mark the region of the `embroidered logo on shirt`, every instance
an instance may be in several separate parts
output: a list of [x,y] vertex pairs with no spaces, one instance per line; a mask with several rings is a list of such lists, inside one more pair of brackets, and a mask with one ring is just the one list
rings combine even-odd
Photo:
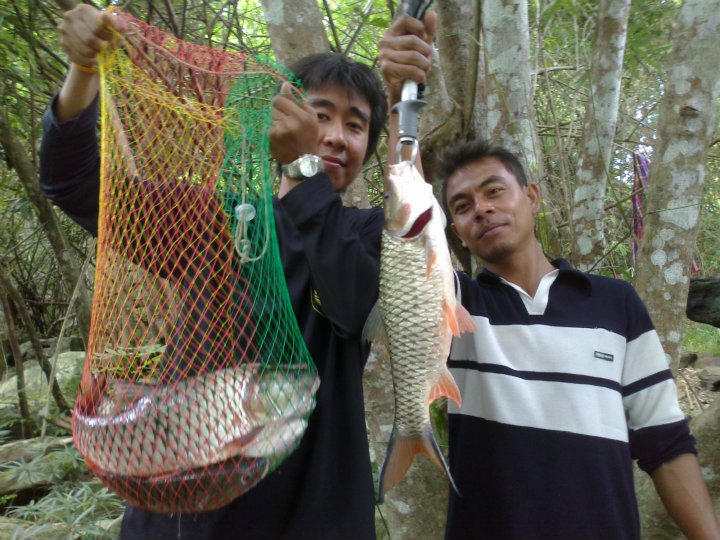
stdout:
[[594,351],[594,356],[595,358],[603,360],[612,362],[614,359],[614,355],[611,354],[598,351]]
[[324,317],[325,316],[322,307],[322,305],[319,293],[313,288],[311,288],[310,297],[311,295],[311,305],[314,311],[320,315]]

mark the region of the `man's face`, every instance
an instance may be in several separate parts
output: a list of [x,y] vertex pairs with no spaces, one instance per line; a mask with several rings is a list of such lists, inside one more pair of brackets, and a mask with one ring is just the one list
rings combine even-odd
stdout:
[[535,216],[539,207],[539,198],[537,186],[533,184],[523,187],[497,158],[487,157],[477,161],[469,163],[458,169],[449,177],[447,185],[447,200],[452,222],[452,229],[470,251],[488,264],[500,264],[516,253],[535,245],[534,226]]
[[333,187],[342,193],[359,174],[367,150],[370,121],[370,107],[366,99],[335,85],[308,90],[308,101],[317,113],[319,128],[318,152],[324,163],[325,169],[331,180]]

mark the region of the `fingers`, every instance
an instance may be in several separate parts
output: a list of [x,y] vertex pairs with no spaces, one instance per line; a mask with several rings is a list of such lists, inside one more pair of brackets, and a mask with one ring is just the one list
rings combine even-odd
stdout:
[[426,39],[425,41],[432,46],[437,25],[437,14],[432,11],[428,11],[423,19],[425,25]]
[[392,103],[399,99],[403,81],[409,79],[419,83],[425,83],[431,66],[432,46],[437,22],[436,13],[428,12],[422,21],[408,16],[399,17],[386,32],[379,43],[379,57],[381,69]]
[[273,100],[270,134],[270,154],[284,164],[289,163],[304,153],[317,153],[317,147],[319,132],[317,114],[313,108],[305,102],[299,90],[286,81],[281,87],[279,93]]
[[116,32],[123,34],[127,29],[123,19],[97,9],[82,3],[75,8],[65,13],[63,19],[59,25],[60,39],[61,46],[72,62],[85,66],[97,66],[97,53],[108,47],[116,46]]

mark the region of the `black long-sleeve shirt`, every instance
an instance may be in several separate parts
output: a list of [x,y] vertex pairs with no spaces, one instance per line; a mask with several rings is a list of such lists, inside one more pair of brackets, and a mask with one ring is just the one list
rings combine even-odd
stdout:
[[[167,516],[128,506],[123,520],[121,538],[160,540],[164,538],[213,539],[374,539],[374,495],[364,415],[362,376],[368,351],[360,337],[363,324],[377,297],[382,211],[345,208],[324,172],[296,187],[282,199],[274,199],[274,215],[282,263],[294,313],[321,380],[316,406],[299,448],[278,468],[250,491],[220,510],[192,515]],[[41,151],[41,190],[63,211],[91,233],[97,235],[100,161],[96,133],[97,107],[96,103],[71,122],[59,123],[53,112],[54,101],[43,117],[44,134]]]

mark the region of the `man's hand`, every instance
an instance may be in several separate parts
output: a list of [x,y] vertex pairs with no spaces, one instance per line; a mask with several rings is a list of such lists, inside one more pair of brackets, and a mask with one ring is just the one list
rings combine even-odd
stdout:
[[60,122],[73,119],[91,104],[98,92],[99,80],[96,70],[98,63],[96,54],[109,47],[117,46],[117,33],[124,34],[127,30],[124,20],[85,4],[80,4],[71,10],[66,12],[59,26],[61,45],[72,63],[59,95],[54,111]]
[[319,129],[317,113],[313,107],[303,101],[297,90],[290,83],[286,82],[282,85],[280,92],[273,100],[272,116],[270,130],[270,154],[282,164],[289,164],[303,154],[318,154]]
[[123,35],[127,29],[123,19],[114,16],[110,13],[104,12],[86,4],[80,4],[71,10],[65,13],[62,21],[58,27],[61,35],[60,42],[63,49],[73,63],[90,68],[97,67],[97,54],[109,47],[117,47],[115,31]]
[[400,101],[403,81],[410,79],[420,84],[425,83],[431,64],[432,44],[436,27],[436,14],[428,11],[422,21],[409,16],[403,16],[397,19],[385,33],[378,45],[379,49],[378,55],[391,106]]

